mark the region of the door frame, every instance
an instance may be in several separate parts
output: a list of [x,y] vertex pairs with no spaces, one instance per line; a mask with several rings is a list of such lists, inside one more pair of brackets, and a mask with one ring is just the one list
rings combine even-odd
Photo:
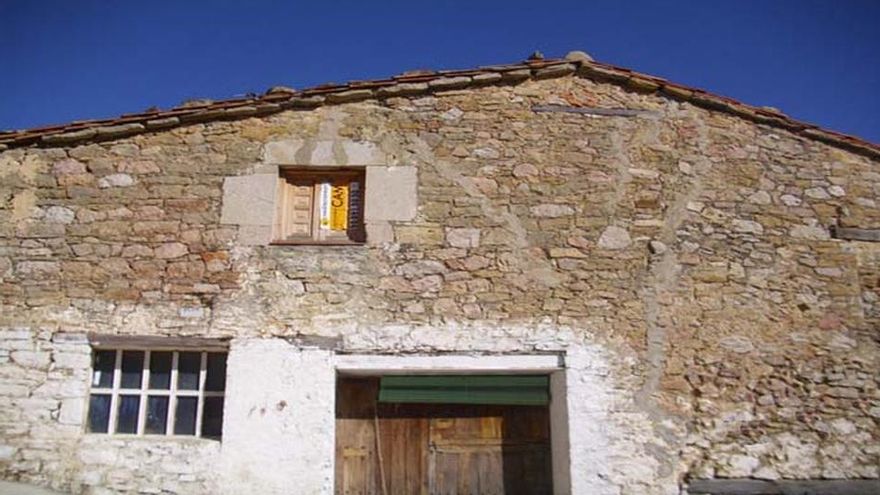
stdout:
[[[549,406],[551,437],[551,457],[554,495],[571,494],[570,467],[570,449],[565,368],[565,357],[563,353],[546,353],[542,354],[459,354],[425,355],[335,354],[334,365],[337,375],[354,376],[442,374],[545,374],[550,376],[550,392],[551,398]],[[334,430],[334,444],[336,434]]]

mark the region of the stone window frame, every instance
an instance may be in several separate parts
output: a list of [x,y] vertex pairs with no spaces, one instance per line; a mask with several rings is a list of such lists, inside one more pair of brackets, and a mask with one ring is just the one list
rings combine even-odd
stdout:
[[[361,245],[366,243],[366,231],[364,214],[366,191],[366,167],[362,166],[309,167],[297,166],[278,166],[278,189],[276,193],[271,245]],[[350,220],[345,234],[332,234],[320,229],[319,209],[320,205],[317,199],[317,186],[322,183],[333,183],[341,180],[358,184],[357,197],[353,200],[350,195],[348,209],[354,203],[358,208],[355,218]],[[284,225],[286,216],[294,209],[293,198],[287,193],[287,187],[297,182],[310,188],[310,235],[298,237],[290,235],[289,228]]]
[[[382,151],[379,143],[336,138],[326,139],[299,139],[291,138],[265,143],[262,160],[240,174],[224,177],[220,213],[220,225],[234,227],[237,231],[234,242],[241,246],[272,246],[279,248],[315,245],[322,246],[383,246],[397,242],[395,226],[410,224],[418,219],[418,167],[414,164],[400,163],[399,159]],[[287,168],[299,168],[319,173],[340,168],[364,169],[363,206],[364,242],[335,244],[308,243],[284,244],[274,242],[275,214],[277,206],[280,170]]]
[[[201,438],[218,440],[222,438],[222,414],[220,436],[204,436],[202,431],[204,415],[205,398],[222,398],[225,410],[226,382],[228,375],[224,376],[223,391],[213,391],[205,390],[207,375],[207,358],[209,353],[225,355],[228,362],[228,347],[203,347],[191,348],[187,346],[177,347],[133,345],[115,346],[93,345],[89,378],[89,388],[87,398],[86,419],[84,426],[88,434],[122,437],[165,438]],[[172,352],[169,389],[149,389],[151,356],[152,352]],[[199,363],[198,386],[195,390],[178,390],[178,373],[179,357],[181,353],[199,353]],[[141,374],[141,382],[139,388],[121,388],[122,358],[125,351],[144,352]],[[180,397],[197,398],[194,434],[178,434],[174,432],[177,402]],[[136,433],[123,433],[117,432],[118,409],[121,396],[135,396],[139,397]],[[168,397],[164,434],[145,432],[148,397]],[[110,395],[110,405],[106,432],[90,431],[91,398],[95,395]],[[110,387],[95,387],[95,360],[96,352],[115,352],[112,383]]]

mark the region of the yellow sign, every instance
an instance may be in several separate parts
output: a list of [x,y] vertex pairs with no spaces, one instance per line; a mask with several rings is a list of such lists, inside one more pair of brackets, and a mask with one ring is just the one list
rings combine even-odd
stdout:
[[336,231],[346,231],[348,226],[349,184],[334,184],[331,189],[330,200],[330,229]]

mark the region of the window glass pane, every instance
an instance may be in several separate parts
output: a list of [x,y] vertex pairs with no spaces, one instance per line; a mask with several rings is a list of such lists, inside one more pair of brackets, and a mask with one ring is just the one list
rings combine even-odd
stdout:
[[219,438],[222,433],[222,429],[223,409],[224,401],[223,397],[205,397],[202,421],[202,436]]
[[148,397],[145,427],[145,434],[166,434],[167,416],[169,401],[169,397],[159,396]]
[[121,375],[120,387],[128,389],[141,389],[141,379],[143,371],[144,355],[144,351],[124,351],[122,356]]
[[178,389],[185,390],[198,390],[199,374],[201,355],[197,352],[180,352],[178,360]]
[[139,396],[120,395],[117,415],[117,424],[116,433],[137,433],[138,414],[140,398]]
[[96,394],[92,394],[89,401],[88,431],[95,433],[107,433],[108,430],[111,400],[111,395]]
[[226,378],[226,362],[227,354],[223,353],[208,353],[207,358],[207,368],[205,390],[210,391],[224,391]]
[[195,435],[195,429],[197,406],[197,398],[193,397],[178,397],[175,417],[174,430],[174,434],[181,435]]
[[93,356],[93,368],[92,387],[111,388],[113,380],[113,374],[115,366],[115,361],[116,351],[99,350],[95,352]]
[[153,351],[150,356],[150,367],[149,388],[166,390],[170,388],[172,360],[172,352],[161,352]]

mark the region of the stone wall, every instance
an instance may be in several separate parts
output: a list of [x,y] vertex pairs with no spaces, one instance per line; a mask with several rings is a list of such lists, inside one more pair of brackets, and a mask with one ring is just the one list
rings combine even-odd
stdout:
[[[108,438],[85,434],[72,417],[81,415],[88,381],[87,333],[248,337],[339,336],[341,350],[364,352],[425,352],[473,349],[489,352],[566,351],[574,344],[596,346],[607,355],[597,390],[609,396],[595,422],[572,423],[570,428],[598,428],[611,446],[596,475],[606,493],[675,493],[684,477],[873,478],[880,476],[878,364],[878,244],[830,239],[829,225],[880,228],[880,172],[873,160],[725,114],[572,76],[562,78],[284,112],[268,117],[193,125],[110,142],[60,149],[11,149],[0,154],[0,326],[5,327],[0,354],[0,472],[5,478],[30,480],[75,492],[100,493],[95,485],[122,492],[168,483],[167,492],[200,493],[211,485],[206,471],[176,472],[175,463],[145,458],[179,456],[195,467],[209,465],[220,447],[215,442]],[[416,168],[416,217],[381,219],[367,247],[272,246],[244,241],[246,226],[221,221],[225,181],[320,156],[354,165]],[[600,116],[532,111],[537,103],[645,110],[634,116]],[[589,402],[589,386],[573,394]],[[571,445],[587,459],[589,446]],[[88,457],[96,444],[103,458]]]
[[38,329],[3,327],[0,331],[0,393],[3,397],[0,421],[0,459],[7,477],[49,486],[61,490],[99,495],[114,493],[216,493],[214,480],[210,478],[210,465],[220,452],[219,442],[197,439],[158,439],[154,437],[114,437],[84,434],[91,349],[84,334]]

